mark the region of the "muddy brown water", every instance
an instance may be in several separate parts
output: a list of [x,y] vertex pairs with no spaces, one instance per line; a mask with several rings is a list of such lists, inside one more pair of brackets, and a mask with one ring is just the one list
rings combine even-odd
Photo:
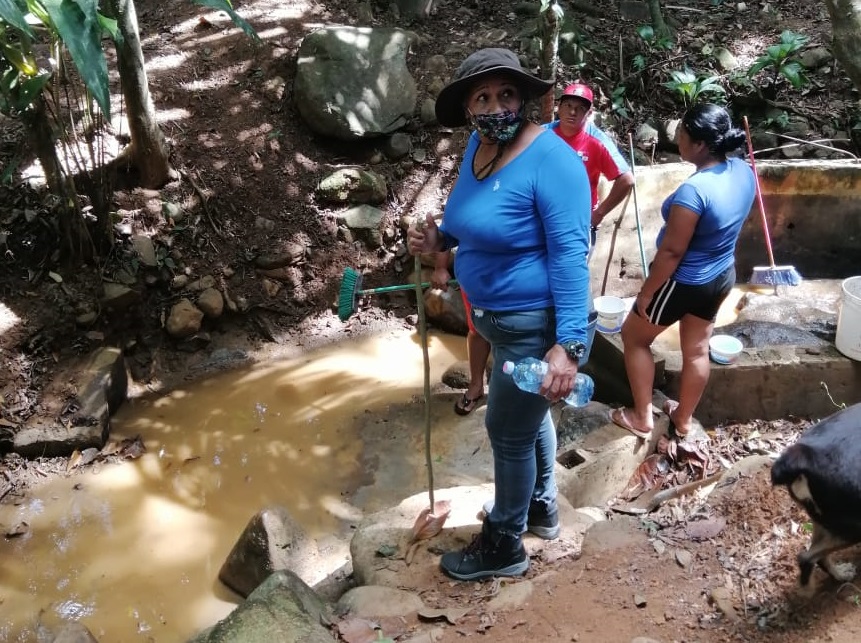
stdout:
[[[0,641],[34,641],[38,621],[53,627],[61,620],[80,620],[102,641],[182,641],[227,615],[241,599],[217,581],[219,569],[250,518],[270,503],[285,506],[319,547],[321,578],[348,561],[348,533],[364,513],[392,505],[427,486],[423,460],[423,357],[416,334],[405,331],[354,343],[343,343],[290,360],[271,362],[197,382],[158,398],[130,402],[115,416],[112,438],[141,436],[148,451],[142,458],[119,465],[102,465],[84,473],[50,481],[30,491],[21,506],[0,505],[0,524],[5,528],[25,522],[29,525],[26,535],[4,541],[0,567]],[[450,454],[458,440],[445,437],[449,431],[464,431],[464,422],[448,410],[455,392],[434,411],[433,427],[441,469],[472,470],[473,478],[488,481],[487,463],[468,463],[468,454]],[[432,335],[429,342],[432,382],[438,382],[445,368],[466,356],[463,337]],[[473,434],[483,429],[477,412],[465,423]]]
[[[269,362],[190,384],[160,397],[130,401],[113,420],[112,439],[141,436],[148,450],[141,459],[120,465],[105,465],[33,488],[21,506],[0,506],[0,526],[28,523],[27,535],[6,541],[1,580],[0,641],[33,641],[39,621],[52,627],[62,620],[80,620],[102,641],[181,641],[226,616],[241,599],[217,581],[218,570],[252,515],[269,504],[284,505],[322,551],[317,581],[347,563],[350,529],[367,513],[391,506],[427,486],[423,461],[423,361],[416,334],[406,331],[356,342],[345,342],[292,359]],[[484,432],[481,410],[463,420],[449,411],[456,393],[435,402],[433,417],[437,486],[490,482],[490,448],[459,452]],[[428,344],[434,386],[449,365],[466,357],[463,338],[433,333]],[[741,290],[735,291],[719,315],[719,324],[733,321]],[[671,327],[660,340],[662,350],[678,350],[678,333]],[[457,439],[469,432],[471,440]]]

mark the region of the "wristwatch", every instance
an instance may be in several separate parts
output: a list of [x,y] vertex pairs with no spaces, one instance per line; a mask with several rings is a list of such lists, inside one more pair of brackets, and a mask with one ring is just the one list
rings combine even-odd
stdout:
[[575,341],[561,344],[569,357],[577,362],[585,356],[588,347],[582,342]]

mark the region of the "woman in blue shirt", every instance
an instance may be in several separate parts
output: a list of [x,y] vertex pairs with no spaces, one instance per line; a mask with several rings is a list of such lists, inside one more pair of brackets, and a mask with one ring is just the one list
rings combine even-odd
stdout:
[[677,320],[683,361],[678,402],[670,400],[663,406],[677,435],[682,438],[690,431],[695,411],[709,378],[709,342],[718,310],[735,283],[734,251],[742,226],[750,211],[755,194],[755,181],[752,170],[743,160],[725,156],[745,143],[745,132],[733,126],[725,108],[711,104],[699,104],[687,110],[676,133],[681,158],[695,165],[697,170],[663,203],[661,212],[665,223],[657,238],[658,249],[646,279],[622,328],[625,364],[635,408],[621,408],[611,411],[611,420],[644,440],[653,429],[652,400],[655,367],[650,347],[655,338]]
[[[471,317],[476,330],[490,343],[493,360],[485,422],[494,456],[495,499],[480,532],[468,548],[441,556],[441,570],[458,580],[475,580],[492,576],[517,576],[526,572],[529,563],[521,535],[528,530],[548,540],[559,535],[555,477],[556,433],[548,408],[572,390],[579,365],[585,362],[589,340],[590,290],[586,259],[589,246],[590,188],[583,162],[563,140],[525,118],[525,102],[549,91],[553,85],[523,70],[516,55],[507,49],[481,49],[466,58],[436,100],[436,119],[446,127],[469,125],[475,130],[469,139],[458,177],[446,205],[441,226],[429,215],[424,225],[412,227],[408,234],[412,254],[443,251],[456,246],[455,273],[473,303]],[[521,391],[501,369],[504,362],[528,357],[543,359],[550,365],[538,395]]]

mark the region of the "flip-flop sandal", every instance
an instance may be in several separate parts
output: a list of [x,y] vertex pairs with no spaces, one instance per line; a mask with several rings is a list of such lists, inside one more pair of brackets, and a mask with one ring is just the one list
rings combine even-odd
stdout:
[[637,437],[643,439],[648,439],[651,434],[651,429],[643,430],[633,426],[625,412],[624,406],[616,409],[612,409],[609,414],[609,417],[612,422],[618,426],[628,431]]
[[669,398],[664,404],[662,408],[663,412],[667,415],[669,421],[668,425],[668,429],[671,435],[675,435],[683,439],[688,435],[688,432],[681,432],[676,426],[672,418],[672,414],[680,404],[676,401]]
[[484,396],[483,393],[474,398],[469,398],[467,392],[464,392],[463,397],[454,404],[454,410],[456,414],[463,416],[470,414],[477,406]]

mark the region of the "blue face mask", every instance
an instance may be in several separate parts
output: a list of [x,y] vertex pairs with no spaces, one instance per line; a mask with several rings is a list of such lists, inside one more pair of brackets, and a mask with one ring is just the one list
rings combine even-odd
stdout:
[[500,113],[480,114],[476,115],[470,114],[474,127],[481,136],[495,143],[507,143],[515,138],[524,121],[521,107],[517,111],[507,110]]

